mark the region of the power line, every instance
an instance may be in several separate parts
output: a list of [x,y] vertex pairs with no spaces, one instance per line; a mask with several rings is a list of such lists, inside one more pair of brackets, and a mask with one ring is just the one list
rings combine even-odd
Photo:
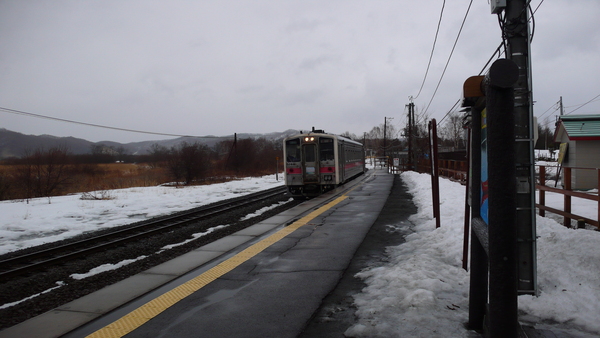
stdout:
[[500,50],[504,44],[504,42],[501,42],[500,44],[488,60],[487,62],[479,73],[478,75],[480,75],[484,73],[484,72],[490,64],[491,62],[494,58],[497,52],[498,54],[498,58],[500,58],[502,54],[506,52],[507,51],[501,52]]
[[[532,13],[532,15],[536,13],[539,8],[544,1],[545,0],[541,0],[541,1],[536,8]],[[531,2],[530,0],[529,3]]]
[[568,113],[564,114],[567,115],[568,115],[574,112],[588,104],[592,102],[597,98],[600,97],[600,94],[598,94],[598,95],[586,102],[582,104],[577,108]]
[[434,99],[438,89],[444,76],[452,56],[460,36],[468,15],[472,4],[474,0],[471,0],[468,7],[464,17],[460,28],[452,49],[445,66],[432,97],[427,106],[424,112],[425,113],[426,113],[433,100]]
[[547,113],[552,109],[554,108],[553,112],[559,109],[559,108],[560,107],[556,106],[560,104],[560,101],[559,101],[554,104],[538,117],[540,119]]
[[460,99],[455,102],[455,103],[444,116],[437,124],[439,125],[437,126],[441,126],[444,120],[453,110],[460,102],[462,100]]
[[[506,54],[506,38],[503,33],[502,41],[493,53],[484,66],[478,75],[482,75],[486,70],[494,58],[498,54],[497,58],[501,58],[502,54]],[[532,0],[529,0],[526,5],[523,11],[529,8],[531,15],[529,21],[533,21],[533,17],[541,5],[545,1],[542,0],[534,10],[532,10],[530,4]],[[444,116],[438,123],[438,126],[441,126],[444,120],[452,111],[460,101],[460,98],[448,111]],[[500,14],[498,14],[498,19],[501,29],[501,31],[504,32],[504,21]],[[542,116],[546,114],[549,110],[556,106],[555,104],[546,111]],[[533,38],[533,31],[530,37]],[[501,49],[504,45],[504,49],[502,52]],[[464,19],[468,14],[468,9],[466,14]],[[532,23],[535,25],[535,22]]]
[[129,132],[147,134],[166,136],[181,137],[195,137],[210,138],[216,136],[199,136],[165,133],[145,131],[123,128],[102,125],[83,122],[76,121],[72,120],[53,117],[45,115],[31,113],[12,109],[0,107],[0,111],[8,113],[27,116],[36,118],[45,119],[75,124],[88,126],[107,129]]
[[417,94],[414,98],[414,99],[418,98],[422,90],[428,74],[430,67],[435,48],[438,36],[441,23],[445,6],[445,0],[444,0],[442,6],[437,26],[437,28],[433,44],[428,63],[424,77],[420,88]]

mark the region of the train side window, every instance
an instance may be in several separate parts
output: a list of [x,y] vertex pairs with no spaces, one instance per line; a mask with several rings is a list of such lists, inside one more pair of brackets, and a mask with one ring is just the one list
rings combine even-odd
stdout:
[[319,140],[320,152],[319,156],[321,161],[335,160],[334,159],[334,143],[332,138],[321,137]]
[[300,139],[299,138],[297,139],[291,139],[286,141],[286,161],[289,162],[296,162],[300,161],[301,157]]

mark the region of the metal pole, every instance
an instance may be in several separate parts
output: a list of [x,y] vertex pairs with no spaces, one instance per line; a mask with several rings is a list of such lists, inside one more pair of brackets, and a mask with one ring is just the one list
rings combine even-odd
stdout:
[[412,113],[412,111],[414,107],[414,103],[410,102],[408,105],[408,170],[412,170],[412,164],[413,160],[412,151],[412,143],[413,143],[412,139],[413,127],[412,128],[413,123],[412,118],[413,118]]
[[489,276],[489,329],[490,337],[506,338],[519,336],[517,289],[517,267],[518,263],[517,244],[517,209],[516,165],[515,146],[506,146],[514,143],[515,137],[515,94],[511,86],[517,79],[519,70],[516,64],[509,60],[497,60],[491,67],[487,78],[486,95],[487,125],[488,182]]
[[505,10],[504,34],[507,38],[507,58],[515,62],[519,70],[519,76],[514,88],[514,103],[515,137],[514,141],[515,149],[517,184],[517,203],[516,207],[517,219],[519,263],[519,294],[537,294],[536,268],[535,181],[534,139],[533,108],[531,76],[530,41],[528,0],[507,0],[507,6]]
[[383,154],[384,158],[386,155],[386,137],[387,121],[387,117],[384,117],[384,131]]
[[432,119],[431,123],[432,145],[432,151],[431,155],[432,159],[432,174],[433,184],[432,188],[433,192],[433,204],[434,214],[436,218],[436,228],[439,228],[441,222],[440,218],[439,187],[439,174],[438,153],[438,149],[437,131],[436,120]]

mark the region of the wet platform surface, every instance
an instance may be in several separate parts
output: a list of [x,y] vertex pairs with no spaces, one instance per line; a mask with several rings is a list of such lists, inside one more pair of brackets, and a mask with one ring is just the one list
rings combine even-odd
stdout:
[[[382,171],[370,171],[368,175],[360,178],[335,191],[313,199],[233,235],[198,249],[178,258],[25,322],[0,332],[0,337],[83,337],[90,335],[96,337],[245,337],[295,337],[299,335],[326,296],[335,288],[358,248],[382,209],[389,195],[394,176]],[[224,266],[229,270],[219,275],[213,275]],[[179,290],[195,289],[182,296]],[[343,190],[342,197],[335,196]]]

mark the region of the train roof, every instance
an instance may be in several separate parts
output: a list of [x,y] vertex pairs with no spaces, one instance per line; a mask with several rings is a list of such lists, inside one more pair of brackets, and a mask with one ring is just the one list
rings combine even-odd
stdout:
[[289,139],[312,135],[313,136],[317,135],[320,136],[334,137],[335,138],[342,141],[359,145],[364,145],[361,143],[345,137],[333,134],[323,132],[322,130],[316,130],[308,132],[304,133],[301,132],[301,133],[287,137],[283,140],[286,141]]

